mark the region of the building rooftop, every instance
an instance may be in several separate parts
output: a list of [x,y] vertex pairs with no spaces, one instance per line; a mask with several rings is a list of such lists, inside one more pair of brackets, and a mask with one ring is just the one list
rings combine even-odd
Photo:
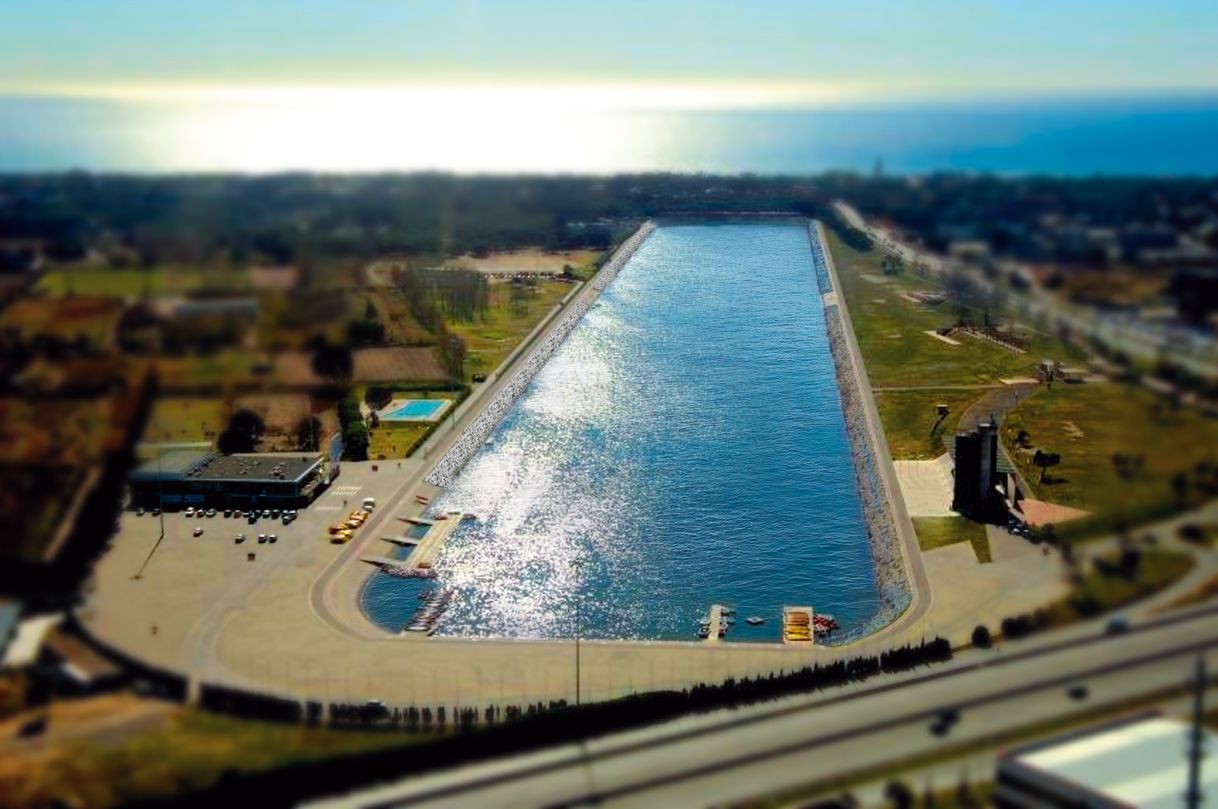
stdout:
[[170,480],[251,481],[294,481],[302,479],[322,462],[318,453],[261,453],[225,455],[212,451],[188,450],[173,450],[143,464],[132,474],[132,480],[143,481]]
[[143,463],[131,475],[131,480],[179,480],[185,478],[194,469],[201,465],[216,453],[210,450],[190,449],[177,449],[164,452],[157,457]]
[[318,453],[257,453],[253,454],[214,455],[198,468],[187,474],[190,478],[218,481],[232,480],[293,481],[303,478],[322,461]]
[[[1012,751],[1004,756],[1005,760],[1035,771],[1068,788],[1082,791],[1119,805],[1145,807],[1179,807],[1186,789],[1189,726],[1176,720],[1155,717],[1132,720]],[[1201,788],[1207,794],[1213,794],[1218,786],[1218,762],[1208,756],[1202,763]],[[1218,735],[1204,730],[1204,745],[1209,751],[1218,748]]]

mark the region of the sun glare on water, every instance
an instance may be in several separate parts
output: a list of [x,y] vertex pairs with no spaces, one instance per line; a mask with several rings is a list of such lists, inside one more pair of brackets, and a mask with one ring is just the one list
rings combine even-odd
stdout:
[[144,87],[80,93],[140,109],[140,141],[150,163],[167,170],[202,167],[215,171],[355,171],[443,169],[464,172],[603,172],[658,169],[670,165],[681,144],[681,131],[664,118],[670,112],[784,105],[833,98],[831,91],[806,88],[614,85],[479,86],[457,85],[394,87]]

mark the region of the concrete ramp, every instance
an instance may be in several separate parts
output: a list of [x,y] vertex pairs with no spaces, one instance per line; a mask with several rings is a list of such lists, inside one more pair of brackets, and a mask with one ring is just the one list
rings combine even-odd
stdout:
[[957,514],[951,508],[953,493],[952,461],[949,454],[945,453],[938,458],[928,461],[894,461],[894,466],[907,510],[911,517],[945,517]]

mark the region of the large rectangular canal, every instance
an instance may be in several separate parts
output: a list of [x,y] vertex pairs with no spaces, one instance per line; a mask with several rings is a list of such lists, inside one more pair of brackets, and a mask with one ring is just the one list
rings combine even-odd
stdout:
[[[603,638],[692,639],[710,603],[735,605],[737,621],[728,640],[777,640],[782,604],[808,604],[836,616],[845,629],[867,622],[877,610],[876,583],[806,231],[800,224],[665,225],[652,234],[519,398],[482,450],[476,453],[434,506],[478,514],[455,531],[437,564],[438,582],[396,579],[376,573],[363,592],[363,606],[375,623],[397,632],[416,608],[418,591],[441,584],[455,589],[452,605],[439,624],[440,634],[545,638],[582,635]],[[746,617],[765,617],[763,627],[746,626]]]

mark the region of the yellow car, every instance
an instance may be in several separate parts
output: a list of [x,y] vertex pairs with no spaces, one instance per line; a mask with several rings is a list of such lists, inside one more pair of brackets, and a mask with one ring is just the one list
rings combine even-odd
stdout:
[[350,541],[353,535],[351,531],[345,529],[331,535],[330,540],[332,544],[345,544]]

